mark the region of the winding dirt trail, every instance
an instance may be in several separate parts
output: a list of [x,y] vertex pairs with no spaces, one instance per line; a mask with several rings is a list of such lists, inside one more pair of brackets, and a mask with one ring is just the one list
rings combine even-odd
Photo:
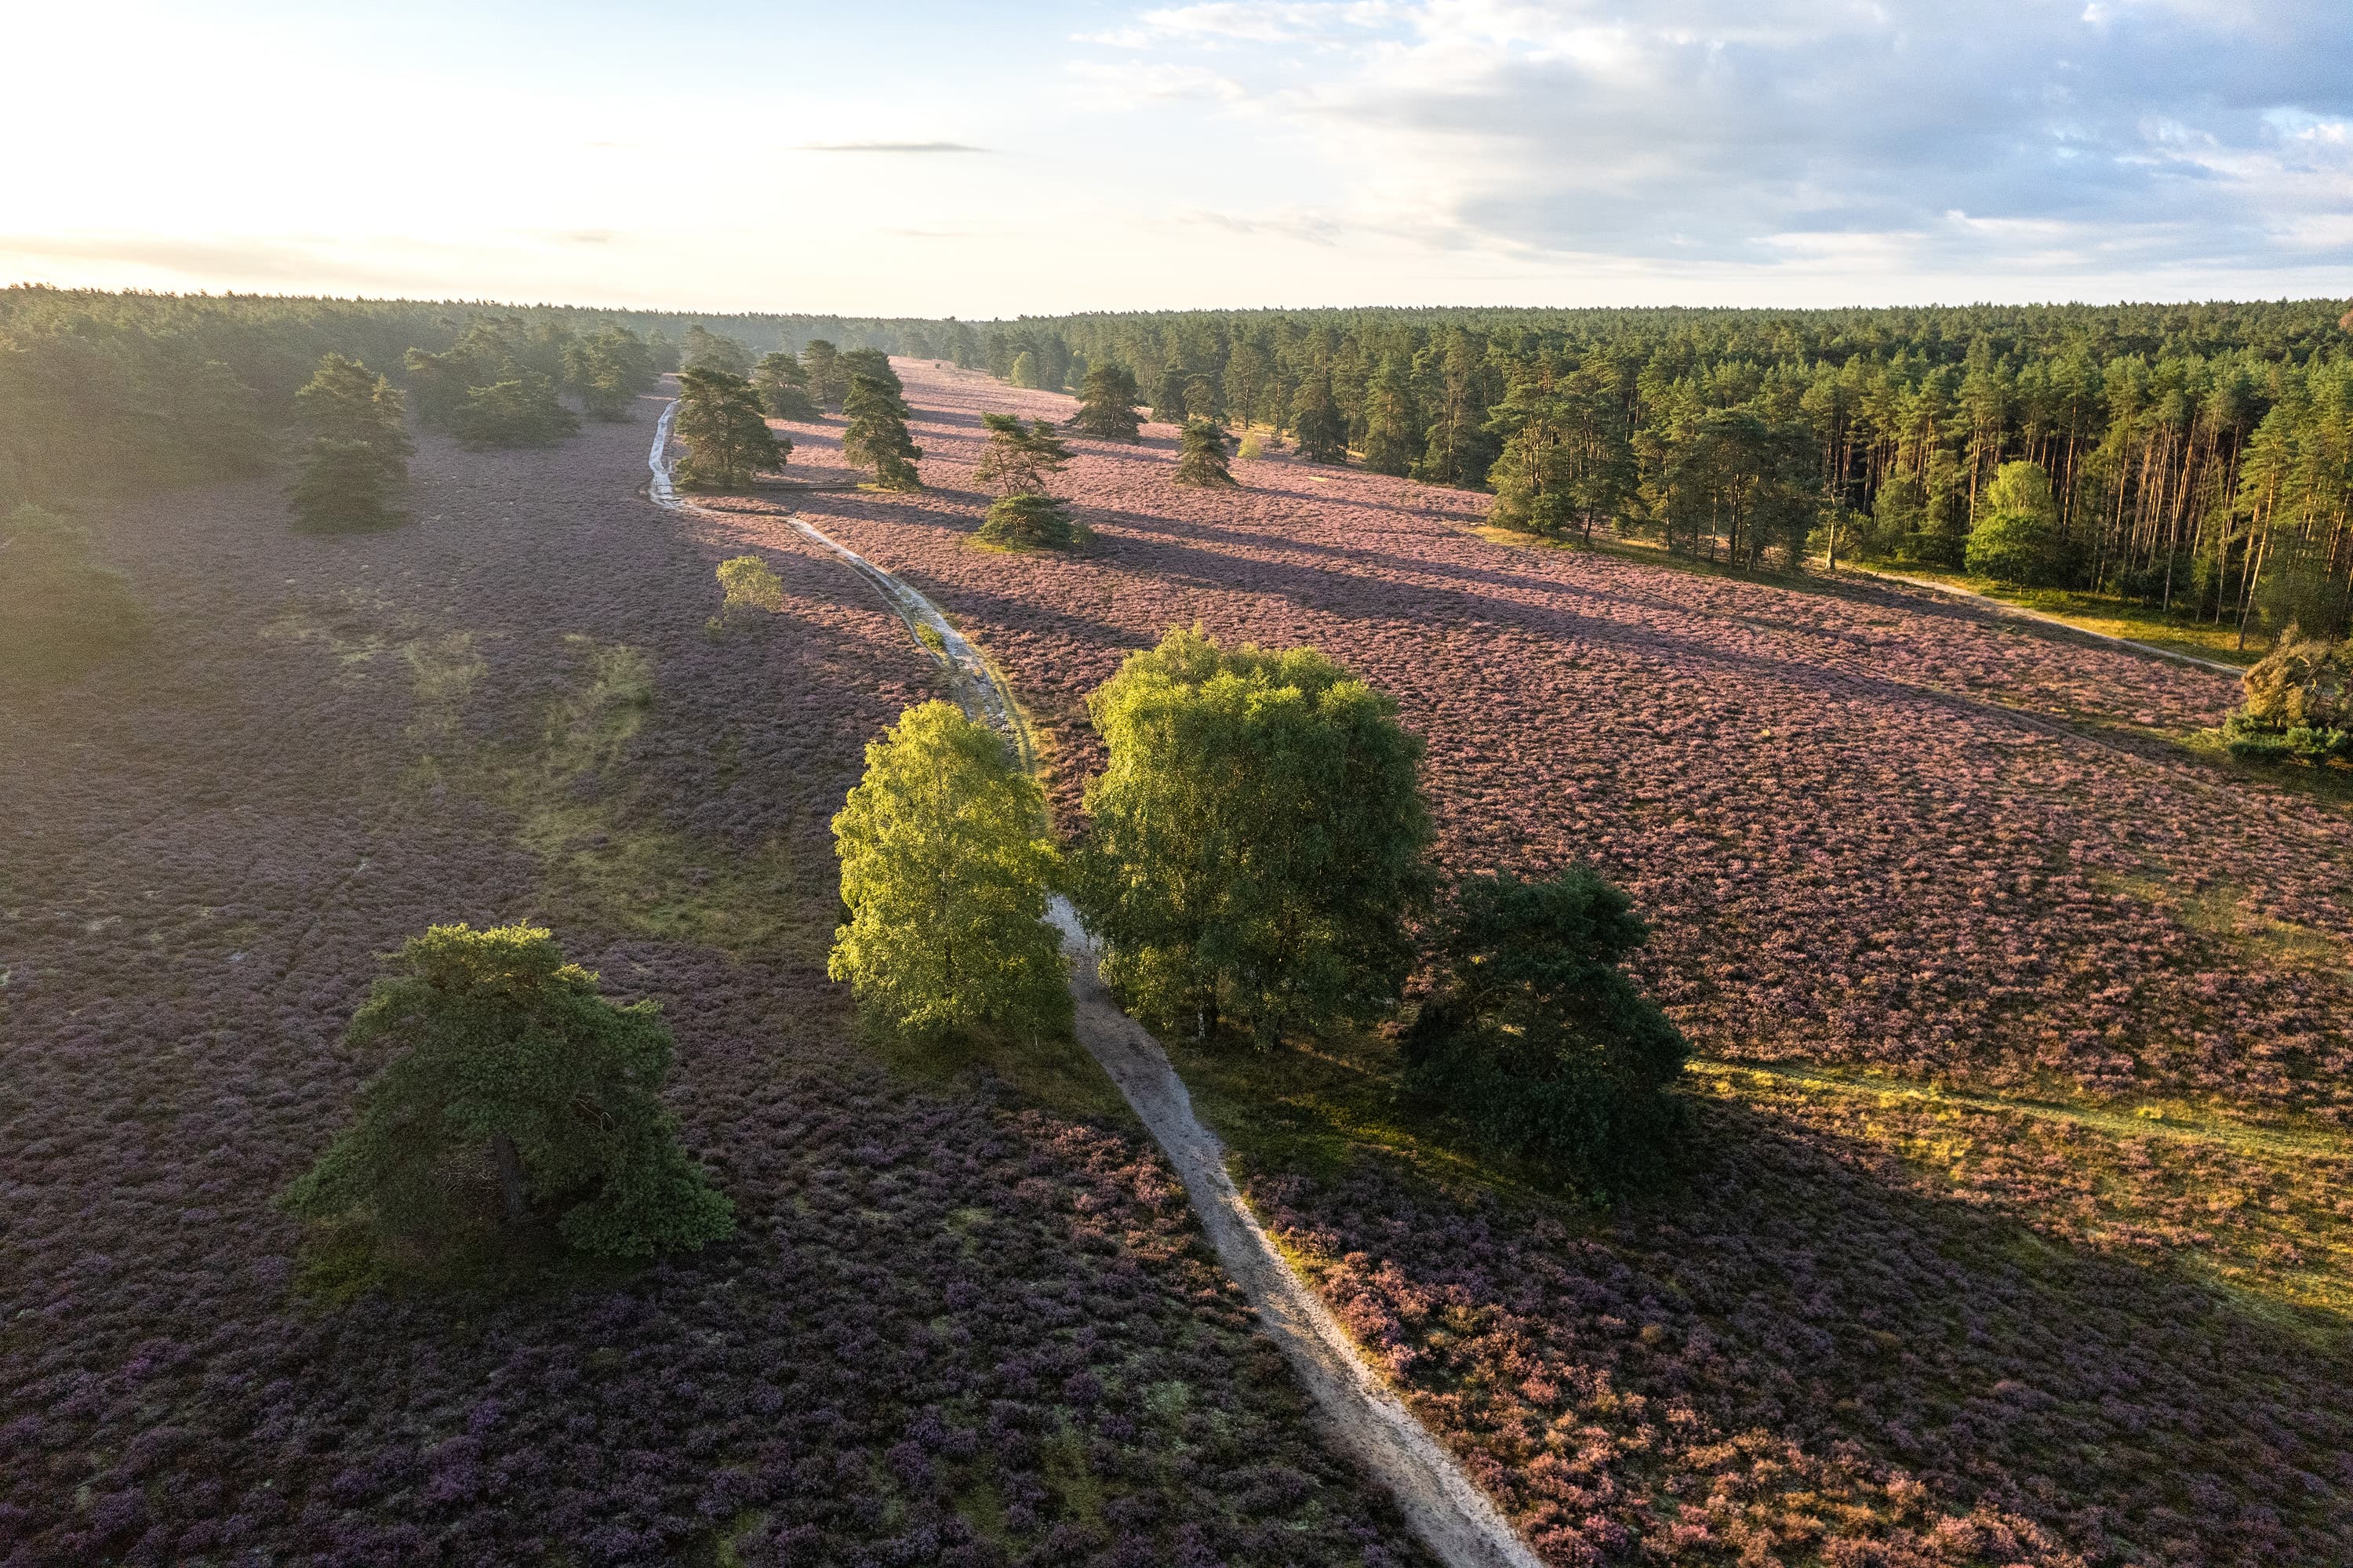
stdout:
[[[1057,895],[1049,909],[1071,961],[1076,1036],[1105,1070],[1176,1170],[1209,1241],[1314,1401],[1322,1430],[1391,1492],[1412,1531],[1448,1568],[1544,1568],[1499,1510],[1362,1358],[1338,1320],[1289,1266],[1239,1192],[1227,1170],[1222,1144],[1193,1112],[1188,1094],[1156,1039],[1118,1008],[1098,977],[1094,946],[1068,901]],[[789,520],[801,535],[832,552],[871,583],[901,617],[919,643],[948,667],[966,712],[1000,728],[1029,763],[1031,738],[1002,676],[924,596],[795,515]],[[675,491],[668,449],[676,402],[662,414],[649,455],[649,499],[668,511],[698,511]]]

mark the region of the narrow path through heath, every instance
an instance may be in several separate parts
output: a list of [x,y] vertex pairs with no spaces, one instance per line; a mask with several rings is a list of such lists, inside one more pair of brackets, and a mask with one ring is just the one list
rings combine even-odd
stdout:
[[[1414,1531],[1449,1568],[1544,1568],[1539,1560],[1491,1500],[1368,1365],[1325,1305],[1289,1266],[1247,1205],[1226,1170],[1222,1144],[1194,1115],[1189,1096],[1155,1038],[1118,1009],[1098,977],[1093,945],[1067,900],[1057,895],[1049,909],[1071,961],[1076,1036],[1103,1067],[1178,1172],[1212,1245],[1314,1401],[1322,1428],[1364,1468],[1388,1488]],[[792,524],[802,535],[838,555],[884,597],[923,646],[947,664],[967,712],[999,727],[1029,761],[1030,739],[1000,674],[924,596],[796,516]],[[664,410],[650,451],[649,497],[666,510],[695,510],[675,493],[668,450],[675,402]]]

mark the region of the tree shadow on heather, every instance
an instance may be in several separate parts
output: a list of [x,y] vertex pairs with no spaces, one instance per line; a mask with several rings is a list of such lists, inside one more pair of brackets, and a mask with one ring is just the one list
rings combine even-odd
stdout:
[[[1246,1144],[1254,1198],[1356,1331],[1436,1419],[1478,1455],[1515,1514],[1575,1520],[1598,1505],[1620,1530],[1650,1539],[1704,1522],[1719,1547],[1821,1552],[1834,1542],[1930,1538],[1939,1514],[1989,1552],[2004,1530],[2019,1536],[2018,1560],[2053,1561],[2069,1548],[2095,1562],[2328,1562],[2353,1533],[2353,1418],[2343,1393],[2353,1358],[2344,1321],[2214,1286],[2184,1261],[2074,1246],[2033,1230],[2029,1213],[1928,1193],[1883,1150],[1729,1100],[1704,1100],[1680,1181],[1673,1189],[1599,1215],[1434,1173],[1430,1164],[1363,1150],[1312,1180]],[[1547,1460],[1546,1432],[1577,1431],[1577,1466]],[[1887,1560],[1937,1563],[1989,1559],[1924,1553]]]

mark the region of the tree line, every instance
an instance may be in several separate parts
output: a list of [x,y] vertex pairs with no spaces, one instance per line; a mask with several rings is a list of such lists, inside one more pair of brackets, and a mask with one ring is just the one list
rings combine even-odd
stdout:
[[[1157,419],[1265,426],[1295,439],[1303,457],[1496,493],[1495,523],[1551,536],[1612,529],[1686,555],[1741,566],[1795,566],[1808,556],[1974,568],[2027,586],[2095,589],[2137,597],[2186,617],[2342,634],[2353,570],[2353,344],[2338,301],[2237,304],[2000,307],[1781,312],[1724,310],[1204,312],[1082,315],[965,329],[973,363],[1025,384],[1079,387],[1101,367],[1124,371]],[[2011,538],[1971,562],[1970,539],[2006,504]],[[1998,497],[1996,481],[2013,463],[2024,469]]]

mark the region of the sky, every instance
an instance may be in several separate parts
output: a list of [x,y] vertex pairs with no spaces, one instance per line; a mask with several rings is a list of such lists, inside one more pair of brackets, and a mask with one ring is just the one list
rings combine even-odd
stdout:
[[2353,295],[2353,4],[2346,0],[1234,0],[1208,4],[844,4],[368,3],[26,4],[7,25],[15,58],[0,134],[17,152],[0,185],[0,280],[108,287],[542,301],[609,306],[982,318],[1085,310],[1366,304],[1841,304]]

